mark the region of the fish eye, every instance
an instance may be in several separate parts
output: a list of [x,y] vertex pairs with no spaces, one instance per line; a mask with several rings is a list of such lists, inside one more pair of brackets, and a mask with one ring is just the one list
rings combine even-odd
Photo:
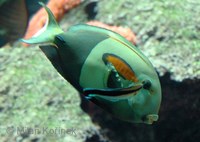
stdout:
[[143,84],[143,88],[145,89],[149,89],[151,86],[151,82],[149,80],[145,80],[141,83]]

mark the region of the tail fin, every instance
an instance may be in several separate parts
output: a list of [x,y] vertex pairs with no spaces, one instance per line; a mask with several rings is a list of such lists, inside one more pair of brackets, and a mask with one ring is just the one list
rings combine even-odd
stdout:
[[26,40],[27,39],[21,39],[21,41],[29,44],[47,43],[52,43],[54,40],[55,35],[59,34],[63,32],[62,30],[56,21],[54,16],[50,9],[43,3],[41,2],[38,3],[42,6],[43,6],[48,14],[48,19],[44,27],[39,31],[31,38]]

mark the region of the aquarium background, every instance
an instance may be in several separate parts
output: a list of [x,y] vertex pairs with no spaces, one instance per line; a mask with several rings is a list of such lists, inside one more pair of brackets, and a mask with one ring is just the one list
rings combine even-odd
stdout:
[[[65,80],[59,75],[37,46],[24,47],[18,40],[13,44],[8,44],[0,48],[0,141],[11,142],[15,141],[46,142],[62,141],[71,142],[197,142],[200,138],[200,16],[200,2],[196,0],[176,0],[172,1],[166,0],[109,0],[84,0],[80,5],[74,8],[64,15],[60,23],[61,27],[65,30],[71,25],[80,23],[84,23],[90,20],[97,20],[112,25],[127,27],[131,28],[136,35],[138,48],[147,56],[157,70],[160,78],[162,89],[162,101],[159,116],[159,120],[152,125],[127,123],[114,118],[98,108],[94,107],[92,112],[86,113],[80,108],[80,104],[81,100],[77,91]],[[30,19],[38,7],[35,0],[34,2],[28,1],[28,10],[30,10]]]

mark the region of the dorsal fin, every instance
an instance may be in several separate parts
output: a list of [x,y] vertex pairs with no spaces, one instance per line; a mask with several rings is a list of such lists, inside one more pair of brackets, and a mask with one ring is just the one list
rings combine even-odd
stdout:
[[62,30],[55,19],[55,18],[52,12],[51,11],[44,3],[40,2],[39,3],[40,5],[44,7],[48,15],[48,18],[46,23],[44,27],[31,38],[29,39],[22,39],[22,43],[23,42],[30,44],[47,43],[52,43],[54,41],[54,37],[59,34],[63,32]]

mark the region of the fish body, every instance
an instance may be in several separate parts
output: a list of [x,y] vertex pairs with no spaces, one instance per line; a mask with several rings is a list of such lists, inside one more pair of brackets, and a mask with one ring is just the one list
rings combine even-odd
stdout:
[[111,31],[102,28],[81,24],[70,27],[67,32],[62,31],[56,22],[51,12],[44,4],[39,3],[44,6],[48,14],[48,21],[45,27],[31,39],[21,41],[31,44],[38,43],[44,44],[40,46],[40,48],[51,62],[58,72],[78,90],[82,94],[88,99],[96,104],[116,117],[122,120],[131,122],[152,124],[153,122],[158,120],[158,113],[161,101],[161,88],[158,76],[150,61],[145,57],[143,53],[123,37]]
[[[38,6],[37,2],[35,2],[31,0],[1,0],[0,3],[0,47],[1,47],[8,43],[12,43],[20,38],[22,38],[24,35],[25,34],[29,19],[32,15],[33,14],[37,11],[38,7],[36,6]],[[47,0],[42,0],[45,1]]]
[[27,6],[25,0],[6,0],[2,1],[1,0],[0,7],[0,47],[4,45],[9,42],[11,42],[11,43],[20,38],[23,37],[24,33],[25,33],[28,21],[28,17]]

